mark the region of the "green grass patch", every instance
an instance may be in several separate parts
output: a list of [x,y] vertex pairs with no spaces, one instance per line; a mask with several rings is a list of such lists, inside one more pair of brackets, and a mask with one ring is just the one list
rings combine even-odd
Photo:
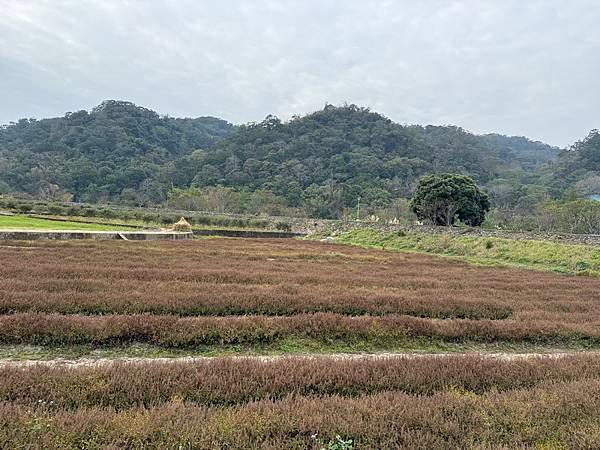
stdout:
[[599,350],[574,341],[571,345],[548,346],[525,343],[513,343],[499,342],[495,343],[459,342],[446,342],[442,340],[425,338],[409,338],[405,340],[380,342],[364,339],[354,340],[350,342],[341,340],[326,342],[317,339],[301,338],[289,338],[272,344],[199,346],[193,349],[172,349],[143,344],[135,344],[124,346],[116,346],[98,347],[89,345],[59,346],[36,346],[26,345],[0,346],[0,359],[11,360],[49,360],[59,358],[68,359],[89,358],[93,359],[127,357],[164,358],[187,357],[254,356],[281,356],[347,354],[372,354],[385,352],[398,353],[432,354],[474,352],[487,353],[548,353]]
[[370,229],[357,229],[342,234],[336,237],[336,242],[364,247],[398,251],[426,253],[457,258],[481,265],[500,265],[572,274],[600,276],[600,248],[594,246],[567,244],[545,241],[487,237],[459,236],[447,234],[422,234],[398,232],[388,233]]
[[112,225],[71,221],[55,221],[46,219],[36,218],[20,215],[12,216],[0,216],[0,229],[13,229],[36,230],[55,230],[59,231],[66,230],[106,231],[131,231],[131,228],[121,227],[117,225]]

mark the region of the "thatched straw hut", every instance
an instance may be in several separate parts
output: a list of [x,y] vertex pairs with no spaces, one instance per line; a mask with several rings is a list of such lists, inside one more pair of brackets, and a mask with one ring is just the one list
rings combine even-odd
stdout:
[[193,231],[191,226],[184,217],[181,217],[180,220],[173,225],[172,230],[178,232],[189,232]]

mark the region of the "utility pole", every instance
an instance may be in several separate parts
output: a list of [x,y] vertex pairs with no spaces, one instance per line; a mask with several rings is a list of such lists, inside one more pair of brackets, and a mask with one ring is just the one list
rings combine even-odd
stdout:
[[361,198],[362,197],[358,196],[357,203],[357,215],[356,219],[359,220],[360,220],[360,204]]

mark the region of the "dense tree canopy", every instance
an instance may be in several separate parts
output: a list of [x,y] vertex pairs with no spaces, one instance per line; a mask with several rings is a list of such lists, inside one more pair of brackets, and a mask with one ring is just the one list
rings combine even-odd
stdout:
[[420,176],[441,171],[449,171],[468,174],[484,185],[504,177],[512,186],[517,186],[536,169],[558,155],[559,149],[523,138],[510,138],[498,135],[476,136],[457,127],[445,126],[403,126],[367,109],[353,105],[338,107],[328,105],[321,111],[283,123],[274,117],[268,117],[265,121],[242,126],[217,144],[217,151],[207,154],[206,162],[211,169],[206,177],[200,176],[194,181],[200,185],[221,184],[234,187],[242,186],[251,190],[260,188],[267,189],[284,198],[293,206],[304,204],[322,216],[334,216],[343,208],[355,205],[357,197],[361,196],[364,204],[374,207],[388,206],[393,198],[410,196]]
[[470,226],[479,226],[485,220],[485,213],[491,208],[488,196],[479,189],[472,178],[458,174],[436,174],[422,177],[411,200],[411,208],[418,218],[432,223],[436,225],[449,226],[454,224],[457,219]]
[[554,196],[559,196],[573,187],[579,194],[586,195],[600,195],[600,132],[597,130],[593,130],[582,140],[577,142],[568,149],[563,150],[556,161],[544,169],[541,183],[548,187],[549,192]]
[[324,217],[337,217],[346,209],[355,206],[359,195],[366,212],[391,206],[397,199],[411,197],[421,176],[450,171],[470,176],[490,193],[490,200],[495,205],[526,208],[546,198],[558,198],[571,188],[593,193],[598,180],[598,133],[594,132],[571,149],[565,151],[520,137],[509,137],[496,134],[478,136],[454,126],[407,126],[398,124],[381,115],[355,105],[327,106],[320,111],[284,122],[270,115],[264,121],[235,127],[217,118],[178,119],[164,116],[127,102],[107,101],[90,111],[69,112],[63,117],[43,120],[23,119],[0,129],[0,192],[21,192],[37,197],[53,198],[60,197],[92,202],[113,201],[142,205],[162,203],[171,189],[223,187],[249,193],[260,191],[260,198],[272,198],[275,205],[302,209],[309,214]]
[[233,126],[222,120],[209,117],[193,119],[178,119],[160,116],[155,112],[126,102],[106,101],[90,112],[82,111],[67,114],[63,117],[43,120],[23,119],[0,130],[0,189],[23,192],[42,197],[65,193],[71,194],[76,200],[95,201],[105,199],[118,199],[132,191],[147,203],[160,202],[171,183],[188,182],[195,174],[194,149],[212,149],[218,139],[234,130]]

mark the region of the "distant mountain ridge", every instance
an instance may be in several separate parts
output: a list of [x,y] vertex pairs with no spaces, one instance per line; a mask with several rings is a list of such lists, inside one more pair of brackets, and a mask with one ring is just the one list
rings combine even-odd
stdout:
[[[106,100],[88,112],[84,110],[66,113],[63,117],[35,120],[22,119],[17,122],[0,129],[0,141],[3,150],[11,147],[40,153],[44,152],[63,151],[77,147],[84,151],[122,144],[125,139],[142,139],[136,143],[144,151],[161,148],[173,153],[185,153],[195,148],[208,148],[213,146],[216,140],[232,131],[234,126],[223,120],[214,117],[184,118],[173,118],[166,116],[160,116],[152,110],[124,101]],[[104,139],[105,143],[95,141],[98,136]]]
[[355,105],[327,106],[322,110],[284,122],[271,115],[261,122],[236,126],[215,117],[171,118],[128,102],[109,100],[90,110],[68,113],[63,117],[38,120],[23,119],[0,129],[0,192],[18,192],[44,197],[68,194],[85,201],[122,200],[141,193],[145,204],[160,203],[170,187],[223,185],[238,189],[271,191],[295,208],[316,201],[333,203],[338,210],[353,205],[358,196],[374,205],[386,206],[393,198],[409,196],[419,176],[435,172],[458,172],[473,176],[480,185],[491,187],[498,183],[523,184],[534,182],[541,169],[557,162],[562,152],[558,148],[522,137],[510,137],[497,134],[475,135],[455,126],[438,126],[400,125],[379,114]]
[[234,127],[226,121],[212,117],[188,118],[183,119],[160,116],[154,111],[123,101],[107,100],[91,110],[68,113],[63,117],[38,120],[23,119],[0,129],[0,157],[4,167],[0,174],[0,188],[37,195],[47,195],[58,191],[71,193],[78,199],[87,195],[93,201],[95,196],[118,199],[124,189],[139,189],[141,182],[154,180],[168,164],[200,148],[211,149],[219,139],[233,131]]
[[539,168],[559,156],[560,149],[524,138],[495,135],[476,136],[456,126],[402,126],[381,115],[355,105],[335,106],[328,105],[322,110],[284,123],[275,117],[270,116],[262,122],[240,126],[236,131],[218,142],[216,151],[206,155],[203,167],[194,181],[200,186],[219,184],[235,187],[243,186],[251,190],[265,188],[284,198],[293,206],[301,205],[309,197],[339,197],[336,202],[347,207],[354,205],[359,195],[369,204],[385,206],[392,198],[409,196],[421,175],[437,172],[458,172],[473,176],[480,184],[487,185],[498,179],[506,179],[517,185]]

